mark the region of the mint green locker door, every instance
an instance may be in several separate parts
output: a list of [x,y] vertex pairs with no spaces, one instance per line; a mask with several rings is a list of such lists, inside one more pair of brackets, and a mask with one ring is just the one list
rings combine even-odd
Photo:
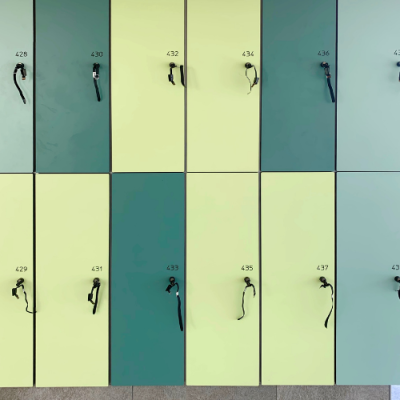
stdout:
[[386,0],[382,2],[374,0],[338,0],[338,103],[337,126],[337,169],[341,171],[400,171],[400,161],[398,150],[400,146],[400,136],[398,130],[398,113],[400,102],[400,90],[399,75],[400,69],[397,65],[400,60],[400,27],[398,21],[400,2],[396,0]]
[[[33,172],[33,166],[33,44],[33,0],[2,0],[0,7],[0,117],[1,124],[0,135],[0,173],[7,172]],[[24,103],[13,80],[13,73],[17,63],[23,63],[26,77],[23,81],[20,68],[15,78],[22,92],[26,103]]]
[[184,256],[185,241],[184,234],[185,199],[184,192],[184,174],[176,173],[131,173],[127,174],[112,174],[112,279],[111,342],[111,385],[184,385],[184,333],[180,328],[178,313],[177,286],[173,287],[169,295],[166,290],[170,277],[174,277],[179,289],[181,304],[181,313],[183,320],[185,291]]
[[[36,0],[36,171],[41,172],[109,172],[109,0]],[[99,102],[94,84],[93,71],[95,63],[99,65],[99,78],[97,82],[99,89]]]
[[263,0],[263,34],[262,101],[262,171],[333,171],[335,163],[335,105],[332,101],[324,70],[321,66],[321,62],[326,62],[330,65],[331,85],[335,89],[336,27],[336,0]]
[[337,182],[337,333],[336,340],[337,361],[336,380],[339,385],[391,385],[400,383],[400,367],[398,349],[400,334],[400,300],[398,295],[399,285],[394,279],[400,272],[400,254],[399,250],[400,236],[400,209],[399,205],[400,173],[338,173]]

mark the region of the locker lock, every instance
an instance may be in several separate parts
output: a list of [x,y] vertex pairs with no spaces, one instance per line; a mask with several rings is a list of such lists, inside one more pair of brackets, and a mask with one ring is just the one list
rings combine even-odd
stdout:
[[394,279],[396,282],[400,284],[400,277],[398,276],[397,275]]
[[328,328],[328,322],[333,310],[334,304],[334,293],[333,286],[329,283],[328,283],[326,278],[324,277],[320,277],[319,280],[322,284],[320,287],[321,288],[325,288],[330,287],[331,289],[331,296],[332,304],[331,309],[326,319],[324,324],[325,328]]
[[28,310],[28,306],[29,306],[27,298],[27,294],[24,287],[23,282],[24,284],[24,280],[23,278],[19,278],[16,283],[16,287],[12,289],[12,296],[15,296],[18,300],[19,298],[17,292],[20,287],[22,288],[24,294],[26,305],[26,312],[30,313],[31,314],[35,313],[36,311],[31,312],[29,311]]
[[94,63],[93,66],[93,79],[96,92],[96,94],[98,102],[102,101],[101,100],[101,98],[98,83],[97,81],[99,80],[99,74],[100,64],[98,63]]
[[246,284],[246,285],[243,291],[242,298],[242,316],[237,320],[240,320],[244,318],[245,314],[244,301],[245,303],[245,295],[247,288],[252,287],[253,289],[253,297],[257,296],[256,295],[256,292],[255,287],[251,282],[250,278],[249,277],[245,277],[244,280]]
[[[168,76],[168,80],[174,85],[175,85],[174,78],[172,71],[173,68],[177,68],[178,67],[176,63],[171,62],[169,65],[170,69],[170,73]],[[185,66],[181,65],[180,64],[179,69],[180,69],[181,85],[185,87],[184,67]]]
[[332,103],[335,103],[335,98],[333,90],[331,83],[331,79],[330,68],[329,64],[326,62],[321,62],[320,66],[325,69],[324,70],[330,95]]
[[[396,64],[399,68],[400,66],[400,62],[397,62]],[[399,73],[399,83],[400,81],[400,71]]]
[[169,284],[166,290],[169,293],[169,295],[172,288],[172,287],[176,286],[176,295],[178,303],[178,318],[180,329],[182,332],[183,330],[183,323],[181,309],[181,300],[179,294],[179,285],[174,277],[170,277],[169,280],[170,283]]
[[24,104],[26,104],[26,100],[21,89],[18,84],[16,79],[18,71],[19,69],[21,72],[22,80],[25,80],[27,75],[25,67],[23,63],[17,63],[14,69],[13,76],[13,80],[16,87]]
[[[99,290],[101,285],[100,280],[99,278],[94,278],[93,281],[93,287],[92,285],[91,293],[88,294],[88,301],[94,305],[93,310],[93,316],[96,312],[98,303],[99,294]],[[93,293],[96,288],[96,294],[95,301],[93,301]]]
[[[250,94],[251,92],[253,87],[258,84],[259,80],[257,73],[257,71],[255,65],[251,64],[250,62],[246,62],[245,65],[245,75],[247,79],[249,82],[250,87],[250,91],[247,93]],[[248,76],[248,70],[252,68],[254,68],[255,76],[253,80],[252,82]]]

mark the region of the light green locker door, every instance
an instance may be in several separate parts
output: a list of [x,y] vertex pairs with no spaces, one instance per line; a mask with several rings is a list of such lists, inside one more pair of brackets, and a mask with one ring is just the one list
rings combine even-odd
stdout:
[[[182,172],[184,168],[184,126],[185,122],[184,109],[184,97],[185,89],[181,82],[180,66],[184,64],[184,0],[134,0],[112,0],[111,5],[112,94],[112,155],[113,171],[120,172]],[[174,63],[178,66],[173,69],[174,85],[169,81],[170,63]]]
[[[188,14],[187,29],[188,61],[187,140],[188,172],[226,172],[257,171],[259,160],[259,84],[254,86],[250,93],[250,84],[245,75],[245,64],[249,62],[254,65],[260,75],[260,0],[187,0]],[[248,70],[249,80],[254,81],[254,68]]]
[[[36,196],[36,278],[37,299],[36,334],[36,386],[108,386],[108,271],[109,237],[109,175],[53,175],[37,175]],[[88,294],[91,290],[94,278],[99,278],[101,283],[97,313],[93,315],[93,305],[88,302]]]
[[17,174],[9,175],[1,174],[0,179],[0,244],[1,248],[0,257],[0,317],[1,321],[0,338],[0,387],[25,387],[33,385],[33,315],[25,311],[26,305],[23,293],[20,287],[17,292],[19,300],[12,296],[12,288],[16,287],[16,282],[19,278],[23,278],[29,304],[29,311],[33,311],[33,178],[31,174],[21,175]]
[[324,277],[335,289],[334,187],[334,173],[262,173],[262,180],[262,303],[262,385],[334,385],[334,347],[335,317],[333,311],[326,328],[325,321],[332,307],[331,288],[321,288],[320,277]]
[[[186,325],[187,329],[186,344],[186,381],[188,385],[242,386],[259,385],[259,257],[258,234],[258,174],[216,174],[188,174],[187,182],[187,284]],[[245,296],[245,318],[238,320],[242,315],[242,294],[246,285],[244,280],[248,276],[257,291],[254,299],[250,287]]]

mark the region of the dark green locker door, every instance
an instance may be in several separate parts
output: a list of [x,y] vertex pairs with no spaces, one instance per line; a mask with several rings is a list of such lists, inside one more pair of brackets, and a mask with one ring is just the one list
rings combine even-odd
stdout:
[[[36,171],[41,172],[108,172],[109,168],[109,0],[36,0]],[[93,78],[93,63],[100,64],[99,71],[100,103],[97,99]]]
[[185,211],[184,196],[184,173],[131,173],[112,175],[112,247],[111,372],[111,385],[184,385],[184,333],[180,330],[177,311],[178,305],[175,286],[169,295],[166,291],[171,275],[175,278],[180,287],[180,297],[182,301],[182,315],[184,315],[184,215]]
[[320,65],[322,61],[330,65],[332,85],[335,89],[336,7],[336,0],[263,0],[263,64],[261,77],[262,91],[262,171],[333,171],[335,151],[335,105],[331,99],[324,70]]
[[400,182],[400,173],[365,173],[338,173],[337,182],[337,305],[336,316],[337,320],[336,349],[336,383],[343,385],[396,385],[400,383],[400,367],[398,349],[400,334],[400,301],[398,295],[399,285],[393,279],[400,274],[400,253],[399,249],[400,237],[400,209],[399,204]]

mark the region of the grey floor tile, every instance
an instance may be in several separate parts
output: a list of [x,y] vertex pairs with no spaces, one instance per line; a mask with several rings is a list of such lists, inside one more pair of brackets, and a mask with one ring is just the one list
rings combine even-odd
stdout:
[[277,400],[390,400],[390,386],[278,386],[277,394]]
[[187,387],[187,400],[276,400],[276,386],[260,386],[258,387]]
[[133,400],[186,400],[186,392],[187,388],[183,386],[133,386]]
[[0,388],[0,400],[132,400],[132,387],[80,387],[78,388]]

